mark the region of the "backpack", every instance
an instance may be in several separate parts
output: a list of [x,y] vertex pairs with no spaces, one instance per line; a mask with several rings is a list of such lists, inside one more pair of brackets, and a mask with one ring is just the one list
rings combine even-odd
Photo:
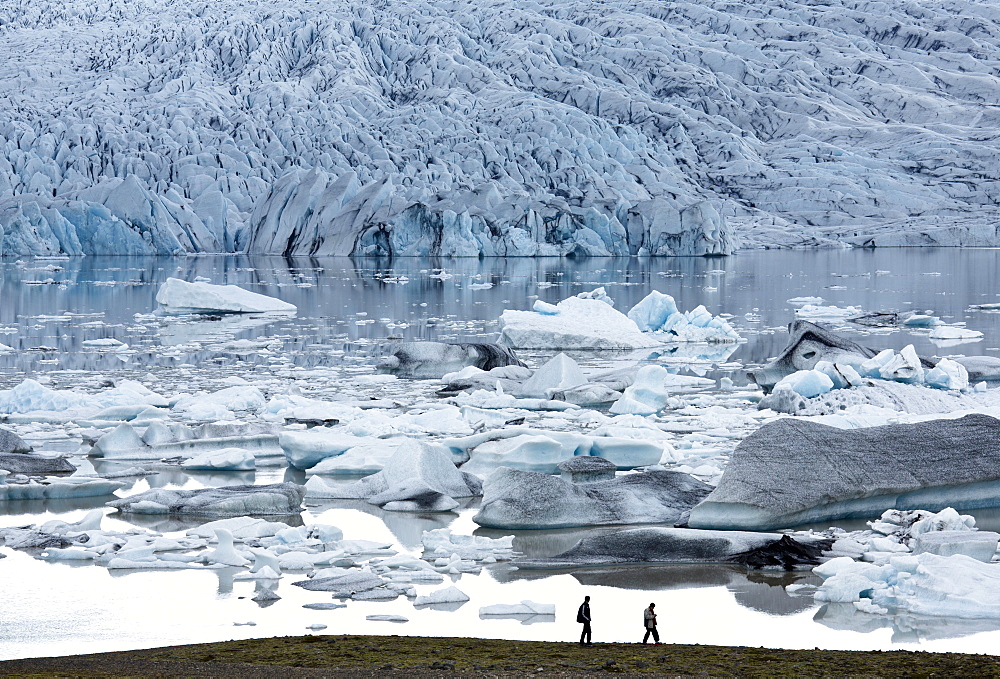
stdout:
[[586,618],[585,618],[583,613],[585,604],[581,604],[578,610],[576,621],[579,623],[583,623],[586,622]]

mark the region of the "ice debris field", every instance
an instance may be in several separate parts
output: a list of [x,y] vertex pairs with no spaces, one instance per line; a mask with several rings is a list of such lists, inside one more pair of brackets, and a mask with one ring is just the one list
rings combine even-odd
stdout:
[[[345,629],[420,621],[418,633],[441,630],[465,634],[523,636],[527,632],[488,626],[554,624],[575,605],[547,580],[571,574],[585,585],[612,587],[634,567],[748,569],[765,577],[782,577],[783,602],[799,611],[821,605],[820,623],[854,629],[900,626],[899,616],[916,616],[922,630],[964,619],[977,631],[1000,625],[998,533],[979,529],[969,511],[1000,506],[1000,359],[986,355],[920,356],[912,344],[900,350],[870,348],[843,333],[850,325],[929,335],[940,328],[976,332],[929,314],[873,314],[845,306],[833,330],[821,321],[835,314],[818,299],[795,298],[785,349],[740,378],[728,356],[746,341],[733,317],[714,315],[703,306],[684,311],[671,295],[653,290],[622,310],[605,288],[595,287],[558,301],[513,304],[496,318],[494,341],[387,340],[365,365],[342,367],[275,365],[275,370],[227,375],[194,367],[109,380],[82,372],[6,376],[0,395],[0,509],[4,510],[0,572],[32,562],[75,567],[57,577],[71,583],[83,568],[122,574],[153,574],[159,588],[185,587],[184,574],[213,573],[223,592],[247,592],[207,614],[206,628],[177,640]],[[167,277],[151,297],[158,318],[212,324],[218,316],[294,318],[297,306],[235,286]],[[719,345],[730,348],[724,359],[650,360],[669,346],[713,356]],[[131,361],[135,350],[106,342],[90,350]],[[278,343],[247,340],[243,351],[268,353]],[[732,369],[718,380],[697,375],[724,364]]]
[[998,125],[1000,10],[992,3],[857,2],[675,3],[635,0],[611,5],[550,0],[529,5],[511,2],[431,3],[415,0],[360,4],[334,0],[278,0],[264,4],[235,0],[35,0],[0,7],[0,253],[7,255],[100,254],[139,255],[211,252],[311,255],[507,256],[728,254],[741,247],[815,245],[997,245]]

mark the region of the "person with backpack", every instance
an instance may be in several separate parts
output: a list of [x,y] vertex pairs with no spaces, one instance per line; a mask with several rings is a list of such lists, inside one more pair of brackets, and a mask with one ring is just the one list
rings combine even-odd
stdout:
[[582,623],[583,627],[580,639],[580,645],[592,646],[591,639],[591,624],[590,597],[588,594],[578,609],[577,618],[577,622]]
[[644,610],[644,620],[645,634],[642,643],[646,644],[651,633],[657,646],[660,644],[659,637],[656,625],[655,603],[651,603],[648,608]]

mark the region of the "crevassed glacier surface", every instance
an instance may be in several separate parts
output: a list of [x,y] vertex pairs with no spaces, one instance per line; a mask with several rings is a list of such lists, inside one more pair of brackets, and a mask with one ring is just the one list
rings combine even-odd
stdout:
[[0,5],[0,254],[153,254],[227,252],[320,255],[379,254],[405,255],[724,254],[740,246],[825,244],[835,240],[874,245],[996,245],[998,150],[1000,9],[987,2],[940,4],[868,1],[739,3],[636,0],[612,5],[552,0],[526,5],[509,1],[467,3],[306,1],[41,0]]

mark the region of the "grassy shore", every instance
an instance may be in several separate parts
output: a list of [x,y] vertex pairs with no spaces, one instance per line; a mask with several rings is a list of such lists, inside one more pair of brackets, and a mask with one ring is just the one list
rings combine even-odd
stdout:
[[690,645],[597,644],[586,648],[574,643],[535,642],[455,638],[333,635],[244,640],[112,653],[0,662],[0,676],[161,677],[190,676],[247,677],[433,675],[515,675],[536,674],[581,675],[598,673],[722,676],[1000,676],[1000,657],[951,653],[796,650]]

